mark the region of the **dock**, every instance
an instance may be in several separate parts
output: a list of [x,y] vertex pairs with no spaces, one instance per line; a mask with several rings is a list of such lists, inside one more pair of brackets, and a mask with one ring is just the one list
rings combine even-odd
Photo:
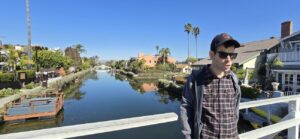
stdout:
[[58,114],[63,107],[64,103],[64,101],[63,94],[61,93],[55,92],[57,93],[51,93],[32,95],[25,95],[19,98],[5,104],[4,107],[3,112],[4,112],[3,116],[3,120],[6,121],[19,120],[32,118],[36,118],[54,116]]

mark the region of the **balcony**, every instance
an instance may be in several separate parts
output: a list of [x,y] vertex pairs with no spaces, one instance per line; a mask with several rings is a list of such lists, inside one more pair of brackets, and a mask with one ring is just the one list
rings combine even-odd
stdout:
[[300,62],[300,51],[295,51],[293,52],[288,52],[274,53],[268,54],[267,57],[268,60],[272,58],[274,58],[274,56],[278,56],[279,59],[283,62],[285,63],[283,64],[290,63]]

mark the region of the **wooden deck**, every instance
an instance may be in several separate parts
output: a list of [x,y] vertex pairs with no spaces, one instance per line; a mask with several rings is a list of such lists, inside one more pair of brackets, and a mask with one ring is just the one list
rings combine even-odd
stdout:
[[46,93],[48,94],[36,95],[29,95],[23,96],[20,98],[5,104],[3,112],[4,110],[3,120],[5,121],[18,120],[31,118],[35,118],[53,116],[57,115],[58,112],[63,108],[64,102],[63,94],[61,93]]

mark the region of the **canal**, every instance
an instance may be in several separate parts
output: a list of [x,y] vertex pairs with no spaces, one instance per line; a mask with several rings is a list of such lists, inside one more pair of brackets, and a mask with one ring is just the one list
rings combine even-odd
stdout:
[[[124,76],[111,74],[105,71],[97,71],[99,72],[92,73],[88,75],[79,83],[75,85],[71,85],[64,89],[65,97],[65,102],[64,109],[54,118],[32,119],[24,121],[20,121],[0,124],[0,134],[33,130],[79,124],[127,118],[141,116],[173,112],[179,115],[180,97],[170,92],[162,91],[158,92],[154,81],[138,81],[129,79]],[[183,137],[181,131],[181,124],[177,121],[173,122],[156,125],[125,130],[82,137],[77,138],[92,138],[115,139],[129,139],[136,138],[151,139],[155,138],[164,139],[182,139]],[[238,126],[243,128],[242,132],[248,129],[246,122],[241,121]]]

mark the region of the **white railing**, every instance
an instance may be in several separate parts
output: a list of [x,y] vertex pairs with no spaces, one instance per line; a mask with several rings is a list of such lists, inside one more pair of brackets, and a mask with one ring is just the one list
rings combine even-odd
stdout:
[[275,53],[269,54],[267,55],[268,59],[274,57],[272,56],[276,56],[277,55],[279,59],[283,62],[300,62],[300,51],[296,51],[292,52],[285,52]]
[[253,139],[264,138],[268,138],[268,136],[272,136],[272,137],[277,133],[285,129],[288,129],[288,139],[298,139],[299,135],[298,134],[299,130],[300,118],[300,111],[299,113],[300,107],[300,95],[295,95],[291,96],[287,96],[275,98],[261,100],[245,102],[241,104],[239,109],[244,109],[266,105],[270,105],[271,104],[287,102],[289,103],[288,114],[288,115],[283,118],[279,123],[274,124],[254,130],[244,133],[243,133],[239,135],[240,139]]
[[[0,135],[0,139],[10,138],[8,139],[19,138],[35,138],[39,139],[46,138],[54,138],[58,139],[83,136],[102,133],[134,128],[151,125],[174,121],[178,119],[177,115],[174,113],[169,113],[165,114],[162,114],[147,116],[108,121],[69,126],[59,127],[54,128],[23,132]],[[251,101],[241,103],[239,109],[244,109],[266,105],[278,103],[289,102],[288,115],[283,118],[279,123],[274,124],[254,130],[240,134],[239,135],[240,139],[250,139],[267,138],[271,138],[279,132],[283,130],[288,129],[288,139],[299,139],[298,131],[299,133],[300,115],[299,109],[300,105],[300,95],[295,95],[293,96],[287,96],[275,98],[261,100]],[[152,136],[155,138],[155,135]]]
[[296,95],[300,94],[300,92],[289,91],[285,91],[284,94],[284,96],[287,96]]
[[95,134],[110,132],[140,127],[170,122],[175,121],[179,118],[178,117],[175,113],[166,113],[164,114],[160,114],[130,118],[122,119],[107,121],[92,123],[68,126],[60,127],[45,129],[29,131],[16,133],[5,134],[0,136],[1,139],[61,139],[68,138],[77,137]]

